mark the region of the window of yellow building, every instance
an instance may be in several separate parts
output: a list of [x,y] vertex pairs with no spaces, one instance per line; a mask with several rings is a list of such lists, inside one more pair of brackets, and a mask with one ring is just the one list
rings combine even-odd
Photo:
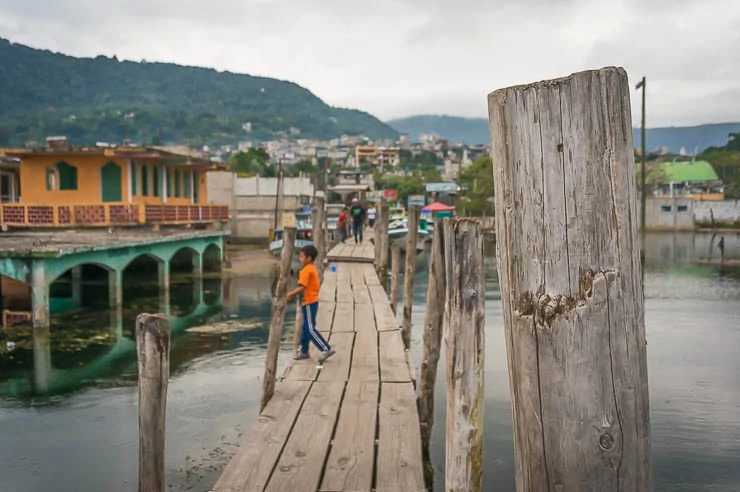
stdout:
[[179,169],[176,169],[174,174],[175,188],[175,197],[181,197],[182,179],[181,173]]
[[138,183],[139,176],[138,169],[138,165],[137,161],[132,161],[130,166],[131,172],[131,192],[132,196],[138,196],[139,192],[139,181]]
[[165,168],[166,177],[167,181],[167,197],[172,197],[174,196],[173,175],[173,170],[169,168]]
[[145,163],[141,163],[141,192],[142,196],[149,196],[149,165]]
[[46,187],[47,191],[69,190],[77,190],[77,168],[63,161],[62,161],[46,169]]
[[161,197],[161,169],[159,165],[154,165],[152,175],[152,186],[153,196],[157,197]]
[[191,170],[188,170],[184,171],[184,194],[185,198],[190,198],[191,194],[191,185],[192,175],[190,171]]

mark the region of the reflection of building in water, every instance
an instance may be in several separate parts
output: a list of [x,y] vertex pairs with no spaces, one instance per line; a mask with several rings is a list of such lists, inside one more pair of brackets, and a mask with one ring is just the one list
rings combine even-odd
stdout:
[[225,316],[239,316],[242,311],[252,306],[259,306],[260,308],[266,304],[271,305],[273,294],[273,285],[275,277],[274,273],[261,275],[253,275],[241,277],[234,277],[224,278],[224,298],[223,311]]
[[674,232],[676,233],[649,233],[646,238],[646,261],[661,263],[696,263],[710,260],[719,261],[721,253],[719,245],[720,239],[724,237],[724,259],[740,259],[740,233],[719,233],[715,235],[707,233]]
[[[55,316],[51,325],[32,327],[12,327],[1,334],[0,339],[12,336],[18,345],[14,355],[17,361],[12,365],[26,365],[29,378],[10,375],[12,379],[0,380],[0,394],[12,394],[16,395],[58,393],[76,389],[83,384],[114,373],[114,377],[129,366],[135,355],[134,323],[136,316],[145,310],[152,312],[160,311],[167,313],[173,338],[171,361],[173,371],[179,364],[193,357],[178,357],[177,352],[183,350],[196,356],[207,350],[209,345],[197,344],[193,347],[180,347],[174,341],[190,327],[214,322],[221,318],[223,291],[220,278],[191,278],[187,281],[178,281],[170,285],[169,305],[160,304],[162,297],[132,298],[126,309],[110,309],[110,325],[104,323],[108,315],[105,311],[94,311],[73,316]],[[0,358],[0,376],[3,375],[3,362]],[[222,340],[221,346],[228,343]],[[33,361],[31,370],[31,352]],[[24,363],[24,357],[29,359]]]

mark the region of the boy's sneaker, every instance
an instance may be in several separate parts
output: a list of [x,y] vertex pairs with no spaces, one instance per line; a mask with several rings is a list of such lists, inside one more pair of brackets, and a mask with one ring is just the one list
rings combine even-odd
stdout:
[[303,360],[311,358],[309,357],[311,356],[307,353],[300,352],[294,356],[294,360]]
[[318,362],[322,363],[324,362],[332,356],[336,354],[336,352],[334,349],[330,349],[327,351],[323,352],[323,354],[319,357]]

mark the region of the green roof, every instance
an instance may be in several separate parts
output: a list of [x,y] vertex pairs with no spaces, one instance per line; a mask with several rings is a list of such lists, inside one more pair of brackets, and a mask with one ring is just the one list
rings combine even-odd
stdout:
[[656,167],[653,172],[649,172],[649,174],[656,174],[659,181],[666,183],[673,182],[694,182],[717,181],[719,178],[710,163],[706,161],[697,161],[677,162],[665,162]]

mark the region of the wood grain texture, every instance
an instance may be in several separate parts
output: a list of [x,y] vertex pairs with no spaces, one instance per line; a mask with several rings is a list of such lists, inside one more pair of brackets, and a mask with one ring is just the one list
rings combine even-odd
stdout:
[[347,263],[338,265],[337,270],[336,298],[338,303],[354,303],[354,297],[351,282],[351,272],[353,265]]
[[271,317],[266,354],[262,396],[260,410],[264,409],[274,392],[276,377],[278,355],[282,338],[282,334],[287,306],[287,295],[288,284],[291,280],[290,273],[297,230],[295,227],[285,227],[283,234],[283,246],[281,254],[280,270],[271,312]]
[[347,384],[335,432],[335,436],[327,462],[321,486],[321,491],[370,491],[372,487],[375,458],[375,434],[380,389],[378,381],[368,381],[352,380]]
[[483,413],[485,358],[485,274],[483,256],[483,238],[478,221],[449,219],[444,221],[443,232],[446,273],[446,305],[445,312],[447,329],[445,335],[447,397],[445,451],[445,490],[452,492],[478,492],[482,491],[483,467]]
[[425,323],[423,337],[420,384],[417,399],[423,449],[428,450],[430,438],[434,420],[434,392],[441,349],[441,344],[444,322],[445,307],[447,286],[446,281],[444,231],[443,221],[438,218],[435,222],[433,239],[430,252],[431,258],[427,290]]
[[319,331],[324,331],[331,332],[335,315],[336,304],[332,302],[321,302],[320,300],[316,318],[316,325]]
[[402,337],[400,330],[395,331],[378,332],[379,356],[380,374],[382,382],[407,382],[411,381],[411,375],[409,371],[409,367],[406,361],[406,354],[402,343],[399,343],[399,337]]
[[327,235],[321,232],[327,230],[322,227],[326,221],[326,217],[325,200],[323,196],[314,196],[315,201],[316,219],[312,224],[316,224],[315,230],[318,232],[314,236],[315,243],[318,253],[315,263],[319,273],[320,279],[323,281],[324,276],[325,260],[327,253]]
[[623,69],[607,68],[597,71],[582,72],[563,79],[504,89],[489,95],[496,212],[497,261],[502,295],[513,407],[517,489],[536,492],[553,490],[652,491],[650,456],[649,411],[643,293],[639,263],[634,166],[628,79]]
[[137,315],[135,328],[138,370],[138,388],[139,392],[138,407],[139,437],[139,477],[138,488],[139,492],[165,492],[165,446],[167,394],[170,364],[170,323],[165,315],[144,313]]
[[211,492],[248,492],[264,490],[270,477],[305,398],[311,386],[309,381],[284,381],[279,384],[273,397],[250,430],[236,453],[213,488]]
[[337,303],[335,306],[334,320],[332,326],[332,332],[351,332],[355,331],[354,325],[355,323],[354,313],[355,307],[354,303]]
[[371,265],[363,265],[363,270],[365,278],[365,283],[367,286],[371,286],[382,285],[375,270]]
[[416,248],[418,237],[418,229],[420,210],[418,206],[410,206],[408,213],[408,232],[406,238],[406,249],[405,254],[406,258],[404,276],[403,308],[402,329],[402,336],[405,348],[410,348],[411,339],[413,298],[413,291],[415,274],[416,252]]
[[265,491],[270,492],[301,491],[317,490],[337,417],[345,382],[314,382],[306,398],[272,476]]
[[376,492],[420,492],[425,491],[422,463],[422,454],[419,430],[419,424],[413,385],[409,383],[381,383],[381,390],[379,416],[379,429],[376,486]]
[[328,340],[331,347],[336,350],[336,354],[330,359],[322,364],[317,380],[320,382],[341,381],[347,381],[351,362],[355,333],[349,333],[333,332]]
[[374,306],[369,304],[356,304],[354,307],[355,311],[354,312],[355,317],[354,326],[355,331],[358,332],[368,331],[374,334],[377,331],[376,328],[374,312]]
[[368,291],[368,286],[363,283],[362,285],[353,285],[352,288],[354,299],[355,304],[361,304],[370,305],[371,303],[370,295]]
[[351,365],[350,370],[350,379],[364,381],[380,381],[379,373],[378,336],[377,332],[373,331],[361,331],[356,333]]

